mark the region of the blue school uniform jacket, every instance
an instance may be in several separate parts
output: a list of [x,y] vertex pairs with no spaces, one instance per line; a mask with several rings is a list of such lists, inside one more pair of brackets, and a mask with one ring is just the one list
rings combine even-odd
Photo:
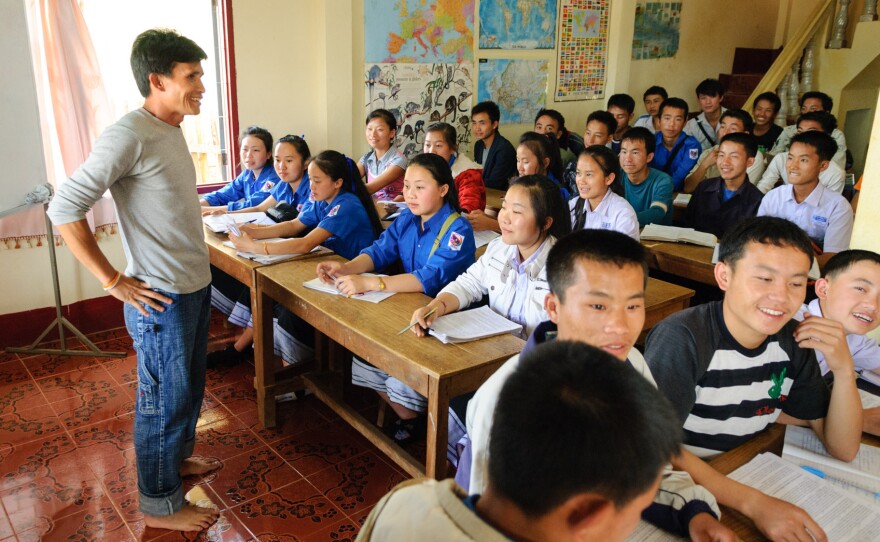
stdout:
[[219,190],[207,194],[202,197],[212,206],[226,205],[228,211],[234,211],[258,205],[268,197],[275,186],[281,182],[274,169],[268,161],[267,164],[262,168],[258,177],[254,179],[251,170],[245,170],[235,179]]
[[444,222],[453,211],[449,204],[445,204],[425,225],[425,230],[421,226],[421,217],[412,214],[409,209],[403,210],[401,214],[388,228],[373,245],[361,251],[372,259],[375,269],[381,269],[400,259],[405,272],[413,274],[420,282],[426,295],[433,297],[445,286],[456,278],[475,262],[475,249],[474,234],[469,222],[463,217],[457,218],[443,235],[437,249],[429,259],[429,254]]
[[323,201],[315,202],[300,213],[298,220],[310,228],[319,227],[331,232],[332,236],[321,244],[347,259],[352,259],[375,240],[373,229],[366,211],[357,196],[350,192],[342,192],[329,203]]
[[655,135],[656,146],[653,158],[649,164],[650,167],[668,174],[673,179],[673,189],[676,193],[681,191],[686,177],[696,163],[702,151],[702,147],[697,139],[682,132],[674,145],[673,150],[680,145],[681,147],[670,164],[669,158],[673,151],[666,149],[663,143],[663,135],[658,131]]
[[311,199],[311,194],[308,174],[306,172],[296,190],[297,191],[293,191],[290,184],[282,181],[277,183],[271,192],[272,197],[279,203],[288,203],[296,209],[300,214],[305,211],[315,203]]

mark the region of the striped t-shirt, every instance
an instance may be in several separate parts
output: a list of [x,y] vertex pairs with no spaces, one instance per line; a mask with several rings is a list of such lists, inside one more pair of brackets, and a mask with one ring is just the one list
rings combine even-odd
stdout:
[[800,419],[811,420],[825,417],[830,399],[830,390],[821,376],[813,349],[801,349],[794,340],[793,333],[798,322],[790,321],[777,334],[770,336],[756,349],[743,348],[730,334],[723,321],[721,301],[691,308],[671,316],[652,329],[647,339],[645,357],[660,389],[672,403],[683,423],[686,448],[698,456],[707,458],[729,450],[751,439],[776,420],[781,412]]

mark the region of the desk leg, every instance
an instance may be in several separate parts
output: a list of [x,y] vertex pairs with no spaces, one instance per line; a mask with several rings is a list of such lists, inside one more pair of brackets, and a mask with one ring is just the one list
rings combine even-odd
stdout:
[[260,421],[264,428],[270,428],[276,426],[275,393],[275,367],[273,317],[273,300],[254,287],[251,291],[254,334],[255,375],[258,411]]
[[432,377],[429,382],[429,387],[427,421],[427,443],[426,466],[426,478],[442,479],[446,477],[446,457],[448,434],[448,417],[449,399],[446,382]]

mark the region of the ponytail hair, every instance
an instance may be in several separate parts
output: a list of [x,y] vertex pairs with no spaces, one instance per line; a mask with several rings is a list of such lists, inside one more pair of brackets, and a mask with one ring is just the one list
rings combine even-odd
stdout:
[[374,203],[358,173],[356,166],[352,160],[341,153],[333,150],[325,150],[318,154],[312,161],[320,170],[334,180],[342,179],[341,192],[351,192],[357,196],[364,208],[369,218],[373,231],[375,240],[384,231],[382,226]]
[[421,167],[427,170],[441,188],[444,184],[449,187],[444,197],[444,201],[456,212],[461,212],[457,191],[450,167],[447,161],[440,156],[430,153],[420,153],[411,159],[408,164],[408,167],[414,166]]

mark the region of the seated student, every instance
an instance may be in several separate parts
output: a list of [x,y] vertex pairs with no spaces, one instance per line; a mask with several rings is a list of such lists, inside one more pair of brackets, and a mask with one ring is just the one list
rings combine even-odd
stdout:
[[765,92],[758,95],[753,103],[752,114],[754,121],[754,126],[751,133],[756,137],[760,153],[767,154],[773,147],[777,139],[782,132],[783,128],[774,122],[781,107],[781,101],[778,95],[773,92]]
[[[572,144],[572,136],[575,136],[565,128],[565,120],[561,113],[552,109],[541,109],[536,116],[534,126],[534,132],[554,137],[556,139],[560,152],[561,160],[564,168],[570,163],[576,161],[577,154],[569,148]],[[575,147],[583,148],[583,141]]]
[[[787,185],[788,181],[787,166],[787,153],[782,153],[773,157],[757,185],[762,192],[767,193],[781,182]],[[817,111],[801,114],[796,124],[798,132],[816,131],[828,134],[836,129],[836,119],[830,113]],[[832,160],[829,164],[828,168],[822,171],[819,176],[819,182],[831,191],[842,194],[845,184],[845,172]]]
[[[841,326],[824,318],[813,317],[800,324],[791,320],[804,301],[813,252],[809,240],[800,228],[786,220],[769,216],[745,219],[728,231],[721,242],[714,276],[725,295],[723,300],[686,309],[667,318],[648,332],[645,356],[661,391],[671,400],[685,431],[685,451],[673,460],[673,465],[690,473],[696,482],[710,490],[722,505],[729,506],[750,518],[764,535],[774,540],[826,540],[821,528],[801,509],[725,477],[703,461],[754,438],[773,423],[804,420],[813,428],[832,456],[847,462],[856,456],[861,436],[862,414],[851,357],[847,351]],[[823,352],[837,384],[830,392],[821,375],[813,350]]]
[[397,149],[395,142],[397,123],[395,116],[390,112],[384,109],[376,109],[367,116],[365,135],[371,149],[358,160],[357,165],[361,177],[366,177],[367,191],[377,200],[402,201],[403,179],[404,171],[407,165],[407,157]]
[[740,132],[735,132],[723,136],[717,152],[717,166],[720,170],[720,176],[704,180],[698,185],[689,202],[684,215],[684,225],[703,232],[711,233],[720,239],[727,230],[743,219],[757,214],[763,195],[749,180],[747,171],[756,159],[757,146],[751,134]]
[[665,88],[656,85],[650,87],[644,92],[643,97],[645,108],[647,113],[638,117],[632,127],[643,127],[647,129],[652,133],[657,133],[660,129],[659,107],[664,100],[668,98],[668,94]]
[[457,132],[453,126],[443,121],[429,126],[425,133],[423,152],[436,154],[447,160],[451,168],[454,179],[460,207],[465,213],[486,208],[486,190],[482,177],[482,167],[465,155],[458,152]]
[[[599,145],[611,147],[611,141],[617,125],[617,122],[612,114],[606,111],[599,110],[593,112],[588,116],[584,136],[585,146]],[[566,165],[563,172],[563,183],[568,188],[570,193],[575,194],[577,191],[576,179],[577,161]],[[618,195],[623,196],[622,184],[618,181],[612,187]]]
[[[250,224],[241,226],[241,237],[229,233],[230,240],[238,250],[260,254],[306,254],[320,244],[344,257],[351,258],[373,242],[382,232],[382,227],[370,197],[356,172],[356,166],[338,151],[327,150],[317,155],[308,166],[312,205],[306,207],[294,220],[271,225]],[[287,363],[295,363],[311,357],[313,346],[313,330],[287,310],[279,306],[275,313],[277,321],[275,328],[276,353]],[[253,341],[253,332],[249,301],[250,292],[242,285],[238,283],[239,295],[229,321],[246,329],[235,343],[225,349],[209,354],[209,361],[214,365],[230,365],[242,360]],[[229,306],[229,283],[237,284],[232,278],[212,267],[212,276],[222,304]],[[277,237],[293,237],[280,241],[266,241]]]
[[655,151],[650,164],[652,168],[664,172],[672,178],[674,191],[678,192],[682,190],[685,178],[696,163],[702,150],[700,143],[693,137],[683,131],[688,114],[688,105],[682,98],[669,98],[660,105],[661,130],[655,136]]
[[[799,101],[801,115],[811,112],[823,111],[830,114],[833,108],[833,101],[827,94],[817,91],[804,92]],[[771,150],[767,153],[771,158],[779,154],[784,154],[790,146],[791,139],[797,132],[797,124],[785,127],[780,134]],[[830,133],[838,145],[838,149],[832,160],[843,170],[846,170],[846,142],[845,135],[835,127]]]
[[[508,360],[479,388],[467,411],[467,429],[470,440],[463,461],[470,455],[469,493],[480,493],[485,490],[495,467],[495,458],[492,448],[496,407],[501,389],[521,360],[541,344],[556,340],[581,342],[605,351],[642,376],[648,383],[653,383],[650,371],[634,345],[643,327],[645,315],[645,290],[648,274],[644,248],[637,242],[617,232],[578,230],[558,241],[548,258],[546,271],[550,290],[544,302],[550,320],[539,325],[520,354]],[[713,496],[697,485],[685,473],[666,470],[654,504],[645,514],[646,519],[664,528],[703,539],[697,535],[710,531],[730,533],[717,522],[718,511]],[[734,537],[719,537],[730,540]]]
[[717,133],[720,118],[726,109],[721,105],[724,99],[725,89],[718,79],[705,79],[699,83],[695,90],[702,112],[696,117],[687,121],[684,132],[697,139],[703,151],[715,146],[720,139]]
[[478,140],[474,146],[474,157],[477,163],[483,165],[483,177],[486,187],[503,190],[507,189],[510,181],[516,174],[516,159],[514,146],[498,132],[500,117],[500,109],[493,101],[483,101],[472,108],[471,117],[471,124],[474,135]]
[[655,136],[644,128],[631,128],[623,137],[619,156],[620,160],[622,183],[625,190],[625,197],[636,212],[640,227],[653,223],[669,225],[672,221],[673,183],[669,175],[648,165],[655,153]]
[[[817,299],[802,307],[796,319],[802,322],[805,318],[822,317],[841,323],[846,333],[846,341],[854,362],[856,372],[873,371],[880,379],[880,347],[876,341],[866,336],[880,325],[880,254],[866,250],[847,250],[837,254],[827,262],[822,278],[816,281],[815,288]],[[864,409],[864,431],[876,435],[880,434],[880,408]],[[816,350],[816,357],[823,375],[830,371],[822,352]]]
[[[685,179],[683,192],[692,193],[703,180],[720,176],[717,160],[719,145],[715,145],[711,148],[703,151],[696,163]],[[752,118],[744,111],[740,109],[728,109],[723,113],[719,122],[717,135],[719,143],[727,135],[733,133],[751,133],[753,126]],[[757,184],[761,177],[764,170],[764,158],[760,151],[756,151],[754,163],[747,169],[748,179],[752,184]]]
[[202,215],[211,214],[216,210],[227,211],[234,211],[257,206],[270,195],[273,188],[280,180],[273,167],[266,167],[271,157],[270,151],[273,143],[272,135],[266,129],[253,125],[242,132],[239,137],[242,172],[238,177],[219,190],[204,195],[200,200],[200,205],[205,208]]
[[[243,332],[233,343],[222,350],[210,352],[207,357],[207,367],[211,368],[221,365],[230,365],[243,360],[248,356],[249,348],[253,341],[253,332],[251,320],[250,290],[233,277],[211,265],[212,282],[211,305],[227,316],[231,324],[244,328]],[[281,181],[273,189],[271,195],[256,207],[232,212],[259,211],[264,212],[279,202],[288,203],[299,212],[313,204],[310,200],[311,192],[306,168],[306,164],[310,157],[310,150],[304,139],[297,136],[287,135],[277,141],[274,151],[274,167]],[[218,210],[212,213],[225,212]]]
[[613,191],[612,186],[621,174],[618,156],[605,146],[596,145],[586,148],[577,161],[577,196],[569,201],[569,205],[573,230],[588,229],[614,230],[639,240],[639,221],[633,208],[626,199]]
[[635,102],[633,98],[627,94],[614,94],[608,100],[606,110],[616,119],[616,127],[612,138],[611,147],[614,152],[619,152],[623,135],[627,132],[630,127],[630,123],[634,116]]
[[829,167],[836,144],[828,134],[816,131],[808,131],[797,134],[793,137],[786,161],[789,183],[771,190],[764,197],[758,211],[758,216],[775,216],[788,219],[805,231],[816,247],[816,258],[821,270],[827,260],[835,253],[848,249],[852,232],[854,216],[848,201],[842,196],[825,188],[819,181],[820,173]]
[[[348,262],[324,261],[317,264],[317,275],[323,282],[335,285],[342,293],[350,295],[366,291],[421,292],[432,297],[475,262],[475,245],[473,231],[466,219],[460,216],[454,181],[446,160],[436,155],[423,153],[414,157],[410,162],[405,174],[404,195],[408,208],[390,225],[375,243],[361,251],[360,255]],[[359,359],[353,359],[352,380],[354,385],[372,388],[388,403],[399,417],[393,437],[400,442],[408,441],[426,429],[422,420],[416,419],[426,410],[427,400],[397,379]],[[405,273],[387,277],[360,275],[385,268],[399,260]]]
[[558,341],[535,349],[524,357],[501,391],[492,429],[490,483],[481,494],[467,495],[451,481],[413,480],[398,485],[375,506],[358,535],[358,541],[419,541],[591,540],[622,542],[636,526],[643,509],[648,506],[657,491],[663,466],[678,449],[681,431],[670,422],[671,410],[665,400],[643,379],[602,351],[582,344]]

